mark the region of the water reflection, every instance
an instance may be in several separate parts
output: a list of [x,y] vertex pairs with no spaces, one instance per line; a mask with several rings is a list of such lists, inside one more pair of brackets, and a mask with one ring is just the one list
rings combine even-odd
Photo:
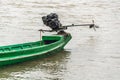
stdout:
[[65,50],[64,50],[60,52],[56,55],[43,59],[39,59],[31,61],[28,61],[23,63],[12,65],[5,67],[1,68],[0,71],[0,75],[1,79],[8,79],[6,80],[15,79],[23,79],[36,80],[34,79],[38,80],[36,79],[49,80],[60,80],[62,79],[65,72],[66,72],[67,68],[66,68],[68,60],[69,60],[70,52]]

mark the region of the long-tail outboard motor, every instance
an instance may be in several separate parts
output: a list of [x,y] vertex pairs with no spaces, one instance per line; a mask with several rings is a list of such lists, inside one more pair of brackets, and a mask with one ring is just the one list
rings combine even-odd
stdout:
[[46,16],[43,16],[42,19],[44,24],[52,29],[53,30],[41,30],[41,29],[38,31],[45,31],[50,32],[54,31],[58,32],[62,31],[62,32],[67,29],[69,28],[67,27],[81,26],[89,26],[89,28],[93,28],[96,32],[96,28],[98,28],[100,27],[94,24],[94,20],[93,19],[91,24],[85,24],[73,25],[75,24],[63,26],[62,25],[59,20],[58,17],[59,16],[55,13],[51,13]]
[[58,17],[59,16],[55,13],[51,13],[46,16],[44,16],[42,17],[43,23],[47,26],[49,26],[52,30],[53,31],[58,31],[62,26],[62,25],[59,20]]

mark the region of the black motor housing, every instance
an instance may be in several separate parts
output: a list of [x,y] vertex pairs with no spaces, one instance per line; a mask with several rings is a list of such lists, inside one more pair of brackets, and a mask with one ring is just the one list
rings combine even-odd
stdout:
[[59,30],[62,25],[58,19],[58,15],[55,13],[51,13],[46,16],[44,16],[42,17],[43,23],[47,26],[48,26],[54,31],[55,31]]

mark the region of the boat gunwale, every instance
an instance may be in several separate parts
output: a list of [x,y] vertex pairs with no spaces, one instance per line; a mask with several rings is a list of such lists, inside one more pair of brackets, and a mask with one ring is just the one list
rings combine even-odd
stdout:
[[62,44],[58,45],[58,46],[46,51],[38,52],[35,54],[30,54],[26,56],[27,55],[21,55],[21,58],[20,56],[16,56],[13,58],[7,58],[7,57],[4,59],[0,59],[0,62],[3,61],[7,60],[5,61],[9,60],[14,60],[24,58],[35,56],[40,55],[46,54],[51,51],[58,48],[64,44],[63,42]]
[[[39,48],[37,49],[41,48],[55,44],[62,41],[64,38],[64,36],[62,35],[52,35],[55,37],[59,37],[61,38],[57,41],[49,44],[45,44],[41,46],[40,45],[38,46],[33,47],[29,48],[25,48],[18,50],[13,50],[4,52],[0,52],[0,54],[8,54],[13,52],[17,52],[30,50],[34,49],[32,50]],[[38,42],[43,42],[41,41],[43,40],[39,41],[25,43],[18,44],[5,46],[1,46],[0,48],[4,47],[8,48],[12,48],[8,46],[17,46],[17,45],[22,47],[23,44],[26,44]]]

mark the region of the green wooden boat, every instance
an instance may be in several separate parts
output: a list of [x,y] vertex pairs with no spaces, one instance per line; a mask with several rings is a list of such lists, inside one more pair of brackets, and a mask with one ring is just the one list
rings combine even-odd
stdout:
[[89,28],[93,28],[96,32],[96,28],[99,28],[99,26],[96,26],[94,23],[94,19],[92,24],[87,24],[73,25],[75,24],[63,26],[62,25],[58,19],[58,15],[56,13],[52,13],[50,14],[42,17],[43,23],[47,26],[51,28],[51,30],[45,30],[39,29],[40,33],[43,32],[54,32],[52,31],[58,32],[57,35],[46,36],[42,36],[42,40],[40,41],[26,43],[13,45],[3,46],[0,47],[0,66],[9,65],[7,64],[12,64],[25,61],[28,60],[30,60],[36,58],[43,58],[56,53],[64,48],[64,47],[69,41],[72,37],[69,33],[64,32],[64,29],[65,31],[68,27],[81,26],[89,26]]
[[68,34],[62,35],[56,35],[46,36],[42,36],[42,40],[40,41],[26,43],[20,44],[11,45],[5,46],[1,46],[0,49],[0,66],[2,66],[12,64],[17,63],[29,60],[36,58],[43,58],[56,53],[64,48],[64,47],[69,41],[71,39],[71,35],[67,33]]

